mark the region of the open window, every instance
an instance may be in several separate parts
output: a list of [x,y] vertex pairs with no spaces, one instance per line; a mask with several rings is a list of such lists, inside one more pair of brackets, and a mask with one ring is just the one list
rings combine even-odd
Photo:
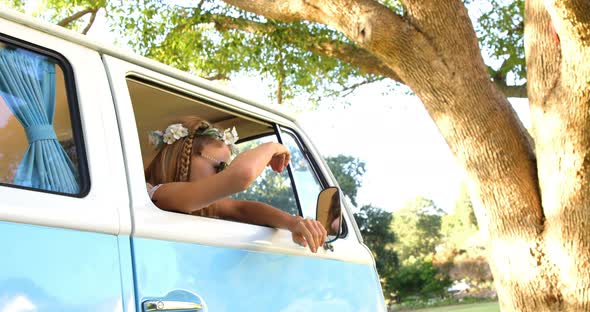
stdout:
[[[278,208],[292,215],[300,215],[299,210],[292,183],[287,170],[282,173],[273,172],[268,166],[264,171],[246,191],[231,196],[235,199],[257,201],[263,202]],[[280,142],[275,132],[258,137],[255,137],[250,139],[246,138],[237,145],[241,153],[263,143],[270,142]]]
[[260,117],[248,115],[222,107],[203,99],[195,98],[177,91],[137,77],[128,77],[127,82],[133,106],[141,148],[144,168],[148,166],[157,151],[148,142],[148,132],[158,129],[164,129],[175,120],[182,116],[195,115],[211,122],[216,126],[222,129],[236,127],[240,138],[236,145],[241,153],[262,143],[271,141],[284,143],[291,151],[291,164],[290,169],[278,174],[268,167],[251,186],[248,190],[232,196],[236,199],[260,201],[271,205],[293,215],[301,215],[308,218],[315,218],[317,197],[322,188],[322,184],[295,132]]

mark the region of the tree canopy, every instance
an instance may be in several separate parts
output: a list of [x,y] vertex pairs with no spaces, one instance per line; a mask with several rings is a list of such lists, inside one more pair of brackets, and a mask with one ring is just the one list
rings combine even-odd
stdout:
[[[244,11],[219,0],[199,1],[166,1],[154,0],[132,1],[84,0],[71,1],[57,0],[46,0],[43,7],[34,12],[41,18],[84,33],[92,26],[98,12],[102,11],[106,16],[110,29],[121,38],[120,43],[128,46],[143,55],[211,80],[229,79],[237,74],[246,73],[260,77],[269,87],[268,94],[276,103],[285,103],[303,94],[312,108],[323,99],[346,96],[363,85],[380,81],[387,85],[386,90],[394,90],[403,80],[382,61],[331,27],[308,21],[285,22]],[[493,81],[509,96],[526,96],[523,37],[523,0],[511,1],[493,0],[488,6],[475,1],[469,4],[483,50],[487,54],[488,66]],[[404,14],[405,7],[398,1],[381,1],[387,7],[400,14]],[[24,11],[26,0],[4,0],[14,7]]]
[[[445,242],[446,247],[457,249],[464,249],[469,247],[469,241],[477,237],[478,228],[472,202],[465,184],[462,184],[459,197],[456,201],[452,213],[443,216],[440,229],[442,237]],[[477,241],[476,243],[481,244],[482,242]]]
[[431,258],[435,252],[436,246],[441,242],[441,220],[444,213],[432,200],[422,197],[418,197],[408,201],[405,207],[395,211],[391,225],[392,229],[397,235],[397,240],[394,248],[398,253],[401,261],[405,263],[412,263],[419,259]]
[[351,156],[341,154],[336,156],[326,158],[327,163],[334,175],[344,195],[348,197],[353,205],[357,207],[356,195],[357,197],[358,190],[362,185],[362,177],[366,171],[365,168],[365,162]]

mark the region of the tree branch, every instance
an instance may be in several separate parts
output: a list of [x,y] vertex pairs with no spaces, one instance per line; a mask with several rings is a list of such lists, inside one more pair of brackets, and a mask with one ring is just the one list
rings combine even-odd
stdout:
[[202,77],[203,78],[209,80],[229,80],[229,78],[226,74],[218,73],[217,74],[211,75],[212,76]]
[[[286,43],[295,44],[301,44],[301,41],[296,41],[295,38],[306,38],[303,42],[304,48],[314,53],[338,59],[359,68],[363,73],[377,75],[389,78],[401,83],[405,84],[398,74],[373,54],[365,49],[359,47],[345,42],[335,40],[319,42],[313,38],[314,35],[308,32],[301,32],[296,35],[286,38]],[[221,15],[210,14],[199,16],[202,20],[213,23],[217,31],[237,30],[264,35],[270,35],[279,29],[275,24],[263,23],[245,19],[225,16]],[[507,85],[505,79],[499,79],[498,75],[493,75],[494,82],[500,91],[507,97],[515,97],[526,98],[527,94],[526,85],[514,86]]]
[[528,93],[527,94],[527,90],[526,83],[522,85],[518,86],[513,86],[507,85],[505,71],[506,73],[507,61],[506,59],[502,64],[498,70],[496,70],[488,66],[488,71],[492,73],[491,76],[492,79],[497,88],[507,97],[513,97],[526,98]]
[[366,50],[346,43],[333,41],[331,42],[326,42],[316,43],[308,47],[313,52],[335,58],[351,64],[357,67],[364,73],[378,75],[390,78],[400,83],[405,84],[398,74],[379,59]]
[[283,85],[285,77],[285,66],[284,61],[283,52],[281,48],[279,48],[279,54],[278,52],[279,62],[279,68],[277,78],[277,102],[279,105],[283,104]]
[[494,80],[494,82],[497,88],[507,97],[527,98],[528,95],[527,90],[527,84],[515,86],[516,85],[507,85],[505,81],[501,80],[497,81],[498,80]]
[[[363,72],[367,74],[372,74],[390,78],[401,83],[405,83],[395,72],[379,59],[366,50],[345,42],[335,40],[319,42],[313,39],[313,34],[306,32],[301,32],[296,35],[286,38],[286,43],[296,44],[300,44],[302,41],[296,41],[295,38],[308,38],[304,42],[304,48],[309,50],[314,53],[338,59],[357,67]],[[219,15],[211,14],[199,16],[205,21],[213,23],[217,31],[237,30],[264,35],[270,35],[280,28],[275,24],[257,22],[250,20]],[[495,84],[502,93],[508,97],[515,97],[526,98],[527,94],[526,85],[515,86],[507,85],[504,76],[498,75],[502,70],[497,70],[492,76]]]
[[344,87],[343,89],[339,91],[339,93],[341,97],[345,97],[349,95],[353,92],[358,88],[364,85],[372,83],[383,80],[383,77],[376,77],[378,78],[371,79],[367,79],[349,86]]
[[82,34],[86,35],[88,31],[89,31],[93,24],[97,15],[98,9],[99,8],[94,8],[91,14],[91,16],[89,21],[86,27],[83,29]]
[[[429,38],[398,14],[374,0],[359,0],[355,1],[339,0],[324,1],[318,0],[294,0],[284,1],[262,0],[226,0],[225,2],[242,9],[274,19],[291,22],[304,20],[320,23],[334,28],[342,33],[361,48],[366,49],[370,55],[378,59],[398,77],[396,80],[410,85],[414,90],[422,84],[416,82],[433,81],[431,73],[436,72],[443,79],[442,75],[450,77],[453,73],[445,65]],[[429,87],[435,88],[433,84]]]
[[63,27],[69,26],[68,25],[77,20],[81,18],[85,15],[92,12],[98,10],[95,8],[87,8],[63,19],[56,24]]
[[252,12],[273,19],[289,22],[305,20],[313,20],[309,17],[320,10],[314,9],[311,5],[302,0],[285,1],[263,0],[227,0],[226,3],[237,7],[246,11]]
[[[407,10],[407,17],[408,21],[428,37],[437,50],[452,52],[444,54],[443,61],[450,62],[460,63],[467,59],[477,60],[479,65],[483,70],[485,66],[479,49],[473,49],[473,47],[478,47],[478,41],[472,25],[471,20],[462,1],[443,1],[402,0]],[[442,16],[447,21],[452,21],[452,27],[443,27],[438,19]]]
[[[308,31],[303,30],[295,35],[285,38],[287,44],[300,45],[302,41],[295,38],[305,38],[303,41],[304,48],[309,50],[314,53],[334,58],[357,67],[364,73],[377,75],[387,77],[401,83],[404,83],[397,73],[367,50],[345,42],[333,40],[319,42],[315,39],[313,34]],[[207,19],[213,23],[218,31],[237,30],[264,35],[269,35],[278,30],[277,26],[273,24],[256,22],[249,20],[217,15],[210,15]]]

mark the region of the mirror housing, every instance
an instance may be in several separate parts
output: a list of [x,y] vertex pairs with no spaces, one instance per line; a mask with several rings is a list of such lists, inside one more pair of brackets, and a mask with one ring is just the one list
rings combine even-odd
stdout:
[[334,242],[339,236],[342,229],[342,207],[340,191],[338,187],[329,187],[324,189],[319,193],[316,210],[316,220],[320,222],[325,228],[328,234],[326,242]]

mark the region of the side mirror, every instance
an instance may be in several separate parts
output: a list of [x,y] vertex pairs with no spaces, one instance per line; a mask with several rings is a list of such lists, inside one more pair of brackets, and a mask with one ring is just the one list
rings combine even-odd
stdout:
[[316,220],[320,222],[325,228],[328,234],[327,242],[331,242],[337,239],[341,233],[342,223],[342,214],[340,194],[339,188],[335,187],[328,187],[320,192],[318,196],[316,215]]

